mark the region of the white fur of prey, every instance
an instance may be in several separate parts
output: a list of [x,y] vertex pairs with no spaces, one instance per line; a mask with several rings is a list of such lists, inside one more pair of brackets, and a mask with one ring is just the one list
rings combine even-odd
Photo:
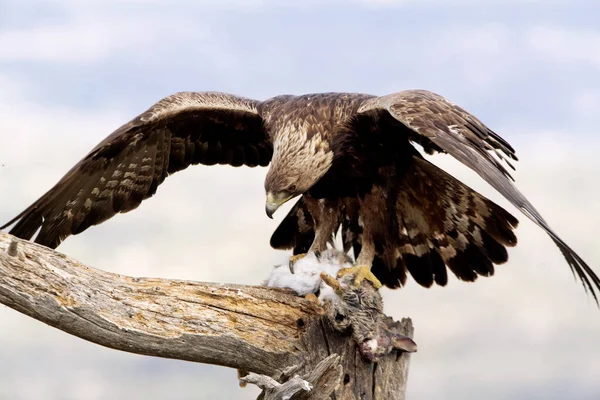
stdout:
[[332,288],[325,284],[320,277],[320,273],[323,272],[335,277],[340,269],[345,268],[352,267],[352,261],[350,257],[341,251],[334,249],[329,249],[319,254],[310,253],[293,264],[293,274],[288,263],[275,266],[265,283],[267,286],[292,289],[299,295],[304,296],[311,293],[319,293],[319,300],[330,299],[334,299],[336,296]]

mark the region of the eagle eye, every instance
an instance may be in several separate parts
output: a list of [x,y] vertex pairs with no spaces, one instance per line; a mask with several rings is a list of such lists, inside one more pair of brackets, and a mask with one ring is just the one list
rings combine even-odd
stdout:
[[295,193],[297,189],[297,186],[295,184],[291,184],[288,188],[287,191],[291,193]]

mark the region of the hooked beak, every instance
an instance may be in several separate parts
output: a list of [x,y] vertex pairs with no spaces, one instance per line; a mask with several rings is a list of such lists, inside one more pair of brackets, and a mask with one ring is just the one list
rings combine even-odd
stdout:
[[265,210],[268,217],[272,219],[275,212],[281,205],[285,203],[293,197],[286,193],[280,194],[275,194],[268,192],[266,198]]

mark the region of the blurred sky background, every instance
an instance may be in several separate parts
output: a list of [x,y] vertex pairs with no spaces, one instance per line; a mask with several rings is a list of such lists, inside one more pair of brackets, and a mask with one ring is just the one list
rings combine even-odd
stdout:
[[[424,88],[440,93],[474,113],[515,147],[521,161],[517,164],[516,183],[562,237],[599,273],[600,169],[598,128],[600,124],[600,3],[589,0],[552,1],[396,0],[321,1],[231,0],[220,1],[84,0],[41,1],[1,0],[0,11],[0,223],[10,219],[46,191],[102,138],[161,98],[180,90],[217,90],[262,99],[279,94],[355,90],[379,95],[410,88]],[[511,250],[509,263],[498,268],[495,276],[470,284],[451,279],[446,288],[422,289],[411,280],[403,291],[383,290],[388,315],[413,317],[419,351],[411,359],[408,399],[598,399],[600,395],[600,311],[573,278],[564,259],[549,238],[475,175],[444,155],[432,160],[510,210],[520,219],[519,246]],[[155,196],[130,214],[120,215],[65,242],[59,250],[91,266],[128,275],[256,284],[266,278],[272,265],[285,261],[289,254],[269,249],[268,239],[291,203],[270,220],[265,216],[263,184],[266,169],[194,167],[168,178]],[[259,390],[238,388],[235,370],[117,352],[68,335],[0,305],[0,399],[254,399]]]

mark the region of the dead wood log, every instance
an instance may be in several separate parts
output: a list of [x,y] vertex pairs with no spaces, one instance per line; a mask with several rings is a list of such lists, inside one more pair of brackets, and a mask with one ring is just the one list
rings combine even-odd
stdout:
[[[139,354],[227,366],[253,374],[241,379],[263,387],[262,399],[404,399],[408,369],[409,353],[393,350],[376,362],[368,362],[361,356],[360,348],[349,333],[337,331],[329,321],[332,317],[317,302],[300,297],[286,290],[257,286],[205,283],[153,278],[137,278],[111,273],[88,267],[56,251],[0,232],[0,303],[63,331],[106,347]],[[388,329],[412,337],[412,326],[409,319],[394,324],[388,319]]]

